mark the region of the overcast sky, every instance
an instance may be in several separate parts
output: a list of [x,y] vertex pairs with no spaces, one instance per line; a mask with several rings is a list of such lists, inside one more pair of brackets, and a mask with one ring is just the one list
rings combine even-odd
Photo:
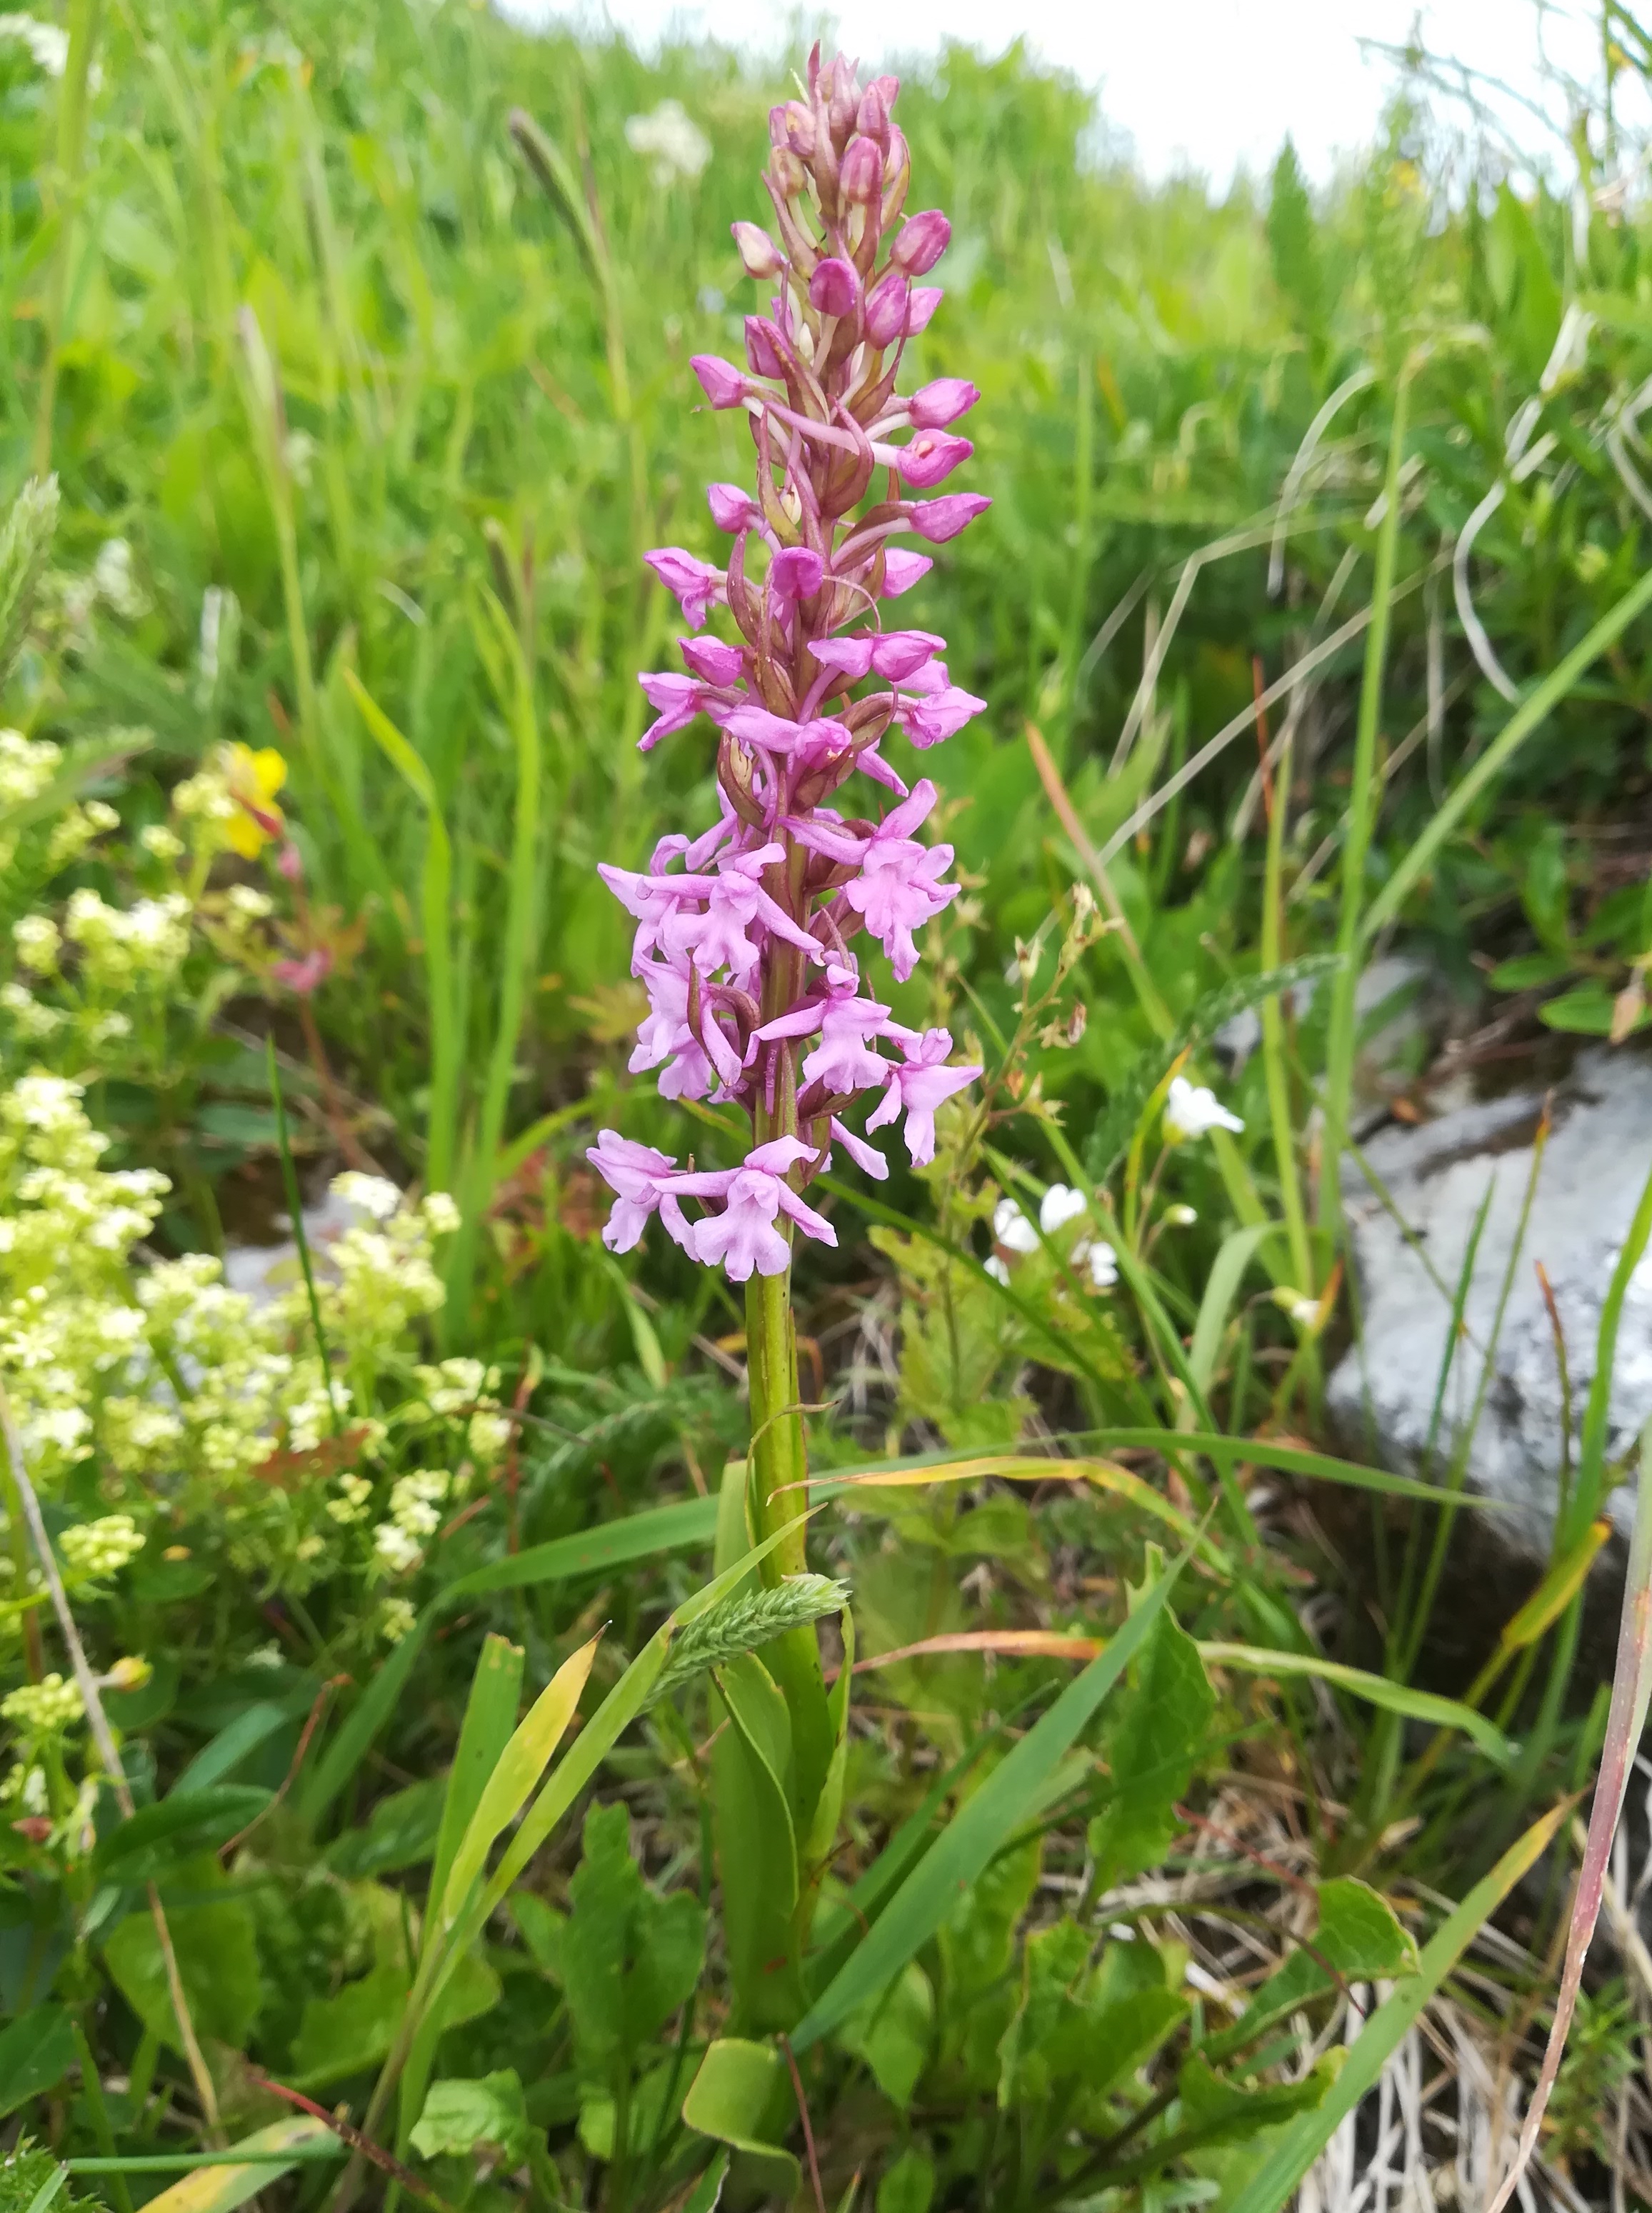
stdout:
[[[1400,45],[1418,20],[1429,47],[1505,80],[1515,93],[1542,103],[1564,124],[1564,96],[1545,88],[1539,64],[1539,36],[1551,58],[1581,77],[1598,74],[1599,9],[1578,0],[1543,10],[1541,34],[1536,0],[842,0],[833,11],[844,48],[871,61],[936,48],[950,34],[996,55],[1018,27],[1040,53],[1098,88],[1107,122],[1129,135],[1142,168],[1153,177],[1191,165],[1223,186],[1241,162],[1258,172],[1270,164],[1287,131],[1312,174],[1326,175],[1336,154],[1371,137],[1394,74],[1392,62],[1362,51],[1361,38]],[[705,31],[759,54],[796,53],[785,10],[767,0],[503,0],[513,14],[541,20],[554,15],[613,25],[646,47],[668,27]],[[1542,143],[1543,125],[1505,101],[1526,144]]]

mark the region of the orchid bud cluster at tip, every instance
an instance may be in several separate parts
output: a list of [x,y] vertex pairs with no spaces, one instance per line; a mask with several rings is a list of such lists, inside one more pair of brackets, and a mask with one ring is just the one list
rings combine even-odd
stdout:
[[[878,1092],[867,1132],[900,1119],[913,1164],[934,1159],[936,1109],[981,1072],[949,1064],[950,1033],[905,1028],[863,985],[856,941],[875,940],[904,983],[919,958],[914,933],[955,898],[949,844],[926,846],[915,836],[939,796],[927,777],[909,788],[881,747],[892,730],[923,751],[950,737],[985,704],[950,683],[937,635],[882,626],[881,603],[905,594],[932,564],[895,540],[950,540],[991,503],[969,492],[926,497],[973,449],[948,429],[979,397],[971,383],[943,377],[905,396],[896,390],[905,342],[931,320],[942,291],[920,283],[946,251],[950,225],[939,210],[907,214],[909,149],[892,118],[898,81],[881,76],[863,88],[842,57],[810,56],[807,97],[772,109],[767,189],[778,235],[745,222],[733,230],[745,270],[774,295],[746,324],[747,367],[705,356],[692,363],[714,408],[743,411],[755,448],[755,489],[714,484],[708,496],[714,522],[734,540],[725,569],[669,547],[645,558],[682,605],[686,671],[640,678],[656,714],[642,750],[706,716],[717,730],[718,821],[698,838],[663,837],[645,870],[600,869],[637,924],[632,966],[649,999],[630,1068],[658,1069],[664,1096],[737,1102],[750,1113],[755,1145],[737,1169],[703,1173],[607,1130],[587,1155],[617,1194],[604,1239],[617,1252],[634,1247],[653,1214],[692,1257],[741,1281],[786,1270],[792,1229],[834,1245],[832,1228],[800,1194],[839,1144],[867,1174],[884,1179],[887,1160],[844,1121],[860,1094]],[[834,799],[855,774],[896,796],[880,820]],[[735,640],[700,635],[713,609],[727,611]]]

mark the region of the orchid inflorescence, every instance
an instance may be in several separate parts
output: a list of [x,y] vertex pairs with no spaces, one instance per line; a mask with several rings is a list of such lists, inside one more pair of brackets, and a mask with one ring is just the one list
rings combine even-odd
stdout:
[[[949,681],[938,635],[881,627],[880,605],[910,590],[932,564],[891,541],[905,532],[933,544],[953,539],[991,503],[969,492],[921,499],[973,451],[948,429],[979,397],[966,381],[942,377],[904,398],[895,388],[905,342],[930,321],[942,291],[918,283],[947,249],[950,225],[938,210],[905,215],[911,158],[891,115],[899,82],[880,76],[863,89],[843,57],[821,65],[817,47],[808,63],[808,96],[771,111],[771,157],[765,178],[780,239],[747,222],[732,228],[747,274],[777,284],[767,313],[746,319],[747,368],[704,355],[692,363],[714,408],[746,412],[757,455],[755,494],[728,483],[710,487],[712,519],[735,542],[725,570],[669,547],[645,558],[682,605],[686,671],[641,677],[657,717],[640,741],[643,752],[705,714],[716,727],[720,820],[698,838],[663,837],[644,871],[604,866],[601,875],[637,922],[632,966],[649,999],[630,1068],[658,1068],[664,1096],[737,1102],[750,1113],[755,1143],[738,1168],[704,1173],[608,1130],[587,1155],[618,1196],[604,1238],[616,1252],[631,1248],[655,1213],[680,1247],[738,1280],[785,1271],[791,1226],[830,1245],[836,1234],[800,1192],[829,1162],[832,1142],[880,1180],[887,1161],[842,1120],[858,1094],[881,1089],[867,1132],[899,1119],[914,1166],[934,1159],[936,1108],[981,1072],[950,1064],[947,1029],[909,1030],[864,991],[852,940],[862,932],[879,942],[902,983],[919,959],[914,933],[957,896],[942,878],[954,849],[915,837],[939,796],[927,777],[909,788],[880,748],[892,728],[922,751],[950,737],[985,704]],[[828,803],[856,771],[898,796],[880,820],[845,814]],[[739,643],[699,635],[716,607],[731,615]]]

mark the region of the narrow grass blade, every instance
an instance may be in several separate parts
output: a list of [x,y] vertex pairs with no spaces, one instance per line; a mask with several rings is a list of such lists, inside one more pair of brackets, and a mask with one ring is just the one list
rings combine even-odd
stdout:
[[1385,673],[1401,507],[1400,473],[1405,439],[1411,380],[1420,357],[1413,354],[1396,377],[1372,591],[1372,619],[1367,639],[1344,844],[1337,949],[1343,964],[1330,985],[1319,1202],[1319,1222],[1341,1235],[1340,1170],[1350,1122],[1356,1036],[1356,992],[1359,976],[1354,955],[1359,943],[1368,858],[1381,786],[1376,767],[1376,748]]
[[427,1613],[394,1648],[344,1720],[326,1752],[301,1787],[296,1807],[302,1820],[314,1827],[351,1781],[372,1743],[395,1710],[433,1625],[432,1617]]
[[1497,735],[1438,808],[1370,905],[1364,917],[1362,936],[1368,942],[1398,916],[1405,902],[1484,788],[1503,771],[1521,745],[1568,694],[1592,665],[1652,603],[1652,570],[1649,570],[1530,692]]
[[[1232,1436],[1216,1432],[1187,1432],[1120,1428],[1094,1432],[1096,1442],[1116,1449],[1149,1448],[1171,1455],[1190,1453],[1212,1460],[1307,1477],[1406,1500],[1438,1503],[1448,1495],[1444,1487],[1330,1456],[1308,1447],[1259,1436]],[[1502,1502],[1468,1493],[1460,1502],[1466,1507],[1493,1513],[1507,1510]]]
[[344,1720],[299,1797],[299,1810],[307,1822],[316,1824],[351,1779],[369,1747],[396,1709],[415,1664],[440,1615],[472,1600],[495,1593],[576,1578],[676,1550],[710,1545],[716,1531],[716,1500],[693,1498],[600,1525],[591,1531],[533,1547],[472,1571],[445,1587],[391,1654]]
[[1499,2213],[1516,2190],[1530,2161],[1558,2076],[1581,1986],[1583,1966],[1598,1919],[1606,1874],[1633,1764],[1652,1698],[1652,1424],[1643,1434],[1640,1478],[1607,1726],[1551,2030],[1539,2076],[1533,2091],[1512,2167],[1489,2210]]
[[[478,1660],[444,1796],[442,1817],[428,1890],[423,1944],[436,1942],[439,1924],[434,1909],[443,1900],[454,1865],[481,1806],[485,1786],[503,1759],[515,1727],[523,1669],[523,1651],[503,1637],[489,1634]],[[427,2019],[415,2039],[399,2088],[398,2151],[402,2151],[423,2107],[441,2023]]]
[[197,2169],[147,2201],[145,2213],[230,2213],[308,2159],[333,2156],[343,2149],[338,2139],[324,2121],[302,2116],[273,2124],[241,2140],[230,2151],[241,2155],[246,2163],[225,2164],[225,2155],[210,2155]]
[[1118,1496],[1173,1529],[1183,1540],[1199,1548],[1224,1571],[1232,1564],[1214,1540],[1202,1535],[1197,1525],[1158,1493],[1140,1476],[1113,1461],[1092,1458],[1059,1459],[1039,1455],[987,1455],[864,1472],[843,1471],[810,1482],[810,1495],[818,1501],[847,1491],[905,1488],[995,1478],[1015,1482],[1081,1481]]
[[436,786],[427,764],[367,691],[351,668],[344,668],[344,680],[371,735],[425,810],[428,838],[421,879],[420,908],[431,1025],[431,1069],[425,1164],[426,1182],[430,1189],[451,1190],[456,1156],[459,1106],[460,1063],[452,946],[452,845]]
[[1113,1637],[961,1808],[795,2030],[792,2043],[800,2054],[831,2033],[860,2004],[883,1989],[939,1927],[963,1890],[974,1882],[1022,1820],[1026,1809],[1142,1647],[1163,1610],[1186,1555],[1153,1585]]
[[1507,1766],[1515,1756],[1515,1747],[1492,1722],[1470,1707],[1454,1699],[1423,1692],[1367,1671],[1305,1654],[1216,1641],[1199,1643],[1200,1655],[1210,1665],[1227,1666],[1264,1675],[1312,1677],[1401,1716],[1461,1731],[1497,1765]]
[[290,1718],[283,1707],[265,1700],[247,1707],[204,1746],[179,1776],[168,1796],[174,1801],[213,1786],[232,1774],[235,1768]]
[[[1189,1364],[1206,1395],[1211,1387],[1230,1310],[1246,1271],[1264,1239],[1284,1226],[1270,1222],[1241,1226],[1228,1234],[1219,1248],[1209,1275],[1189,1350]],[[1304,1280],[1301,1289],[1310,1288]]]
[[1568,1809],[1564,1806],[1553,1809],[1527,1830],[1447,1919],[1420,1954],[1417,1974],[1407,1977],[1369,2018],[1350,2048],[1340,2074],[1320,2105],[1298,2118],[1273,2140],[1257,2169],[1246,2179],[1224,2213],[1283,2213],[1320,2152],[1342,2123],[1380,2080],[1385,2065],[1458,1962],[1476,1933],[1551,1843]]

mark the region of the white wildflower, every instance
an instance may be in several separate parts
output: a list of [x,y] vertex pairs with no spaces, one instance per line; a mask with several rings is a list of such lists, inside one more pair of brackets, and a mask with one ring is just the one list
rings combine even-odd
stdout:
[[0,729],[0,808],[10,808],[39,796],[49,785],[61,764],[61,748],[49,741],[31,741],[14,729]]
[[473,1415],[466,1429],[466,1441],[469,1451],[477,1460],[485,1462],[493,1460],[504,1450],[511,1437],[512,1425],[510,1419],[502,1412],[482,1410]]
[[393,1522],[385,1522],[379,1525],[374,1533],[374,1552],[381,1566],[393,1575],[405,1572],[418,1564],[422,1556],[421,1547],[415,1539]]
[[632,151],[648,160],[653,181],[660,187],[668,186],[680,178],[692,181],[700,175],[711,158],[711,144],[676,99],[668,97],[649,113],[631,115],[625,125],[625,138]]
[[1039,1207],[1039,1227],[1046,1237],[1053,1236],[1059,1229],[1087,1210],[1088,1202],[1082,1194],[1076,1189],[1057,1183],[1046,1190]]
[[226,906],[233,918],[247,921],[262,920],[274,912],[274,903],[268,895],[253,887],[244,884],[236,884],[230,887],[225,895]]
[[104,541],[94,564],[93,579],[97,593],[124,619],[136,619],[146,611],[148,603],[134,581],[131,547],[125,539],[118,537]]
[[15,40],[26,46],[36,67],[44,74],[58,79],[64,76],[69,52],[69,34],[58,26],[39,19],[26,13],[15,12],[0,15],[0,40]]
[[168,825],[152,824],[145,826],[139,832],[138,841],[143,849],[154,857],[165,862],[173,862],[180,857],[186,850],[183,842]]
[[1190,1227],[1198,1220],[1197,1209],[1185,1204],[1177,1204],[1166,1208],[1162,1219],[1166,1226],[1174,1228]]
[[330,1188],[336,1196],[375,1222],[385,1222],[395,1214],[400,1205],[402,1194],[395,1185],[386,1179],[357,1171],[347,1171],[333,1179]]
[[442,1192],[432,1192],[424,1198],[421,1209],[426,1227],[433,1235],[450,1235],[459,1228],[461,1218],[459,1208],[450,1195]]
[[404,1597],[392,1596],[384,1600],[379,1615],[379,1633],[385,1642],[398,1644],[415,1626],[417,1616],[411,1602]]
[[1116,1248],[1104,1240],[1096,1239],[1081,1245],[1073,1253],[1075,1261],[1087,1267],[1093,1289],[1100,1292],[1113,1288],[1119,1279]]
[[117,1574],[143,1549],[144,1539],[131,1515],[119,1514],[105,1516],[94,1521],[66,1528],[58,1539],[58,1548],[74,1573],[89,1579],[102,1580]]
[[1210,1088],[1193,1085],[1179,1075],[1172,1079],[1163,1113],[1163,1129],[1167,1142],[1173,1143],[1192,1141],[1218,1128],[1237,1133],[1244,1130],[1243,1120],[1222,1106]]
[[64,1018],[59,1011],[35,999],[24,986],[12,979],[0,987],[0,1006],[11,1018],[20,1035],[27,1041],[38,1041],[55,1033],[61,1026]]
[[994,1211],[992,1225],[995,1241],[1009,1251],[1021,1254],[1031,1253],[1039,1249],[1038,1234],[1014,1198],[1007,1197],[1000,1200]]
[[984,1263],[985,1271],[993,1280],[1006,1287],[1010,1281],[1009,1268],[1003,1259],[995,1253]]
[[348,1527],[366,1518],[372,1490],[371,1482],[357,1474],[346,1472],[338,1478],[338,1495],[326,1502],[326,1511],[338,1525]]
[[18,960],[23,967],[42,976],[51,974],[57,966],[63,942],[56,924],[44,914],[26,915],[14,924],[12,934]]
[[83,1718],[84,1706],[80,1687],[73,1680],[66,1680],[58,1673],[49,1673],[37,1684],[20,1686],[0,1701],[0,1716],[11,1722],[21,1731],[41,1736],[57,1734]]

